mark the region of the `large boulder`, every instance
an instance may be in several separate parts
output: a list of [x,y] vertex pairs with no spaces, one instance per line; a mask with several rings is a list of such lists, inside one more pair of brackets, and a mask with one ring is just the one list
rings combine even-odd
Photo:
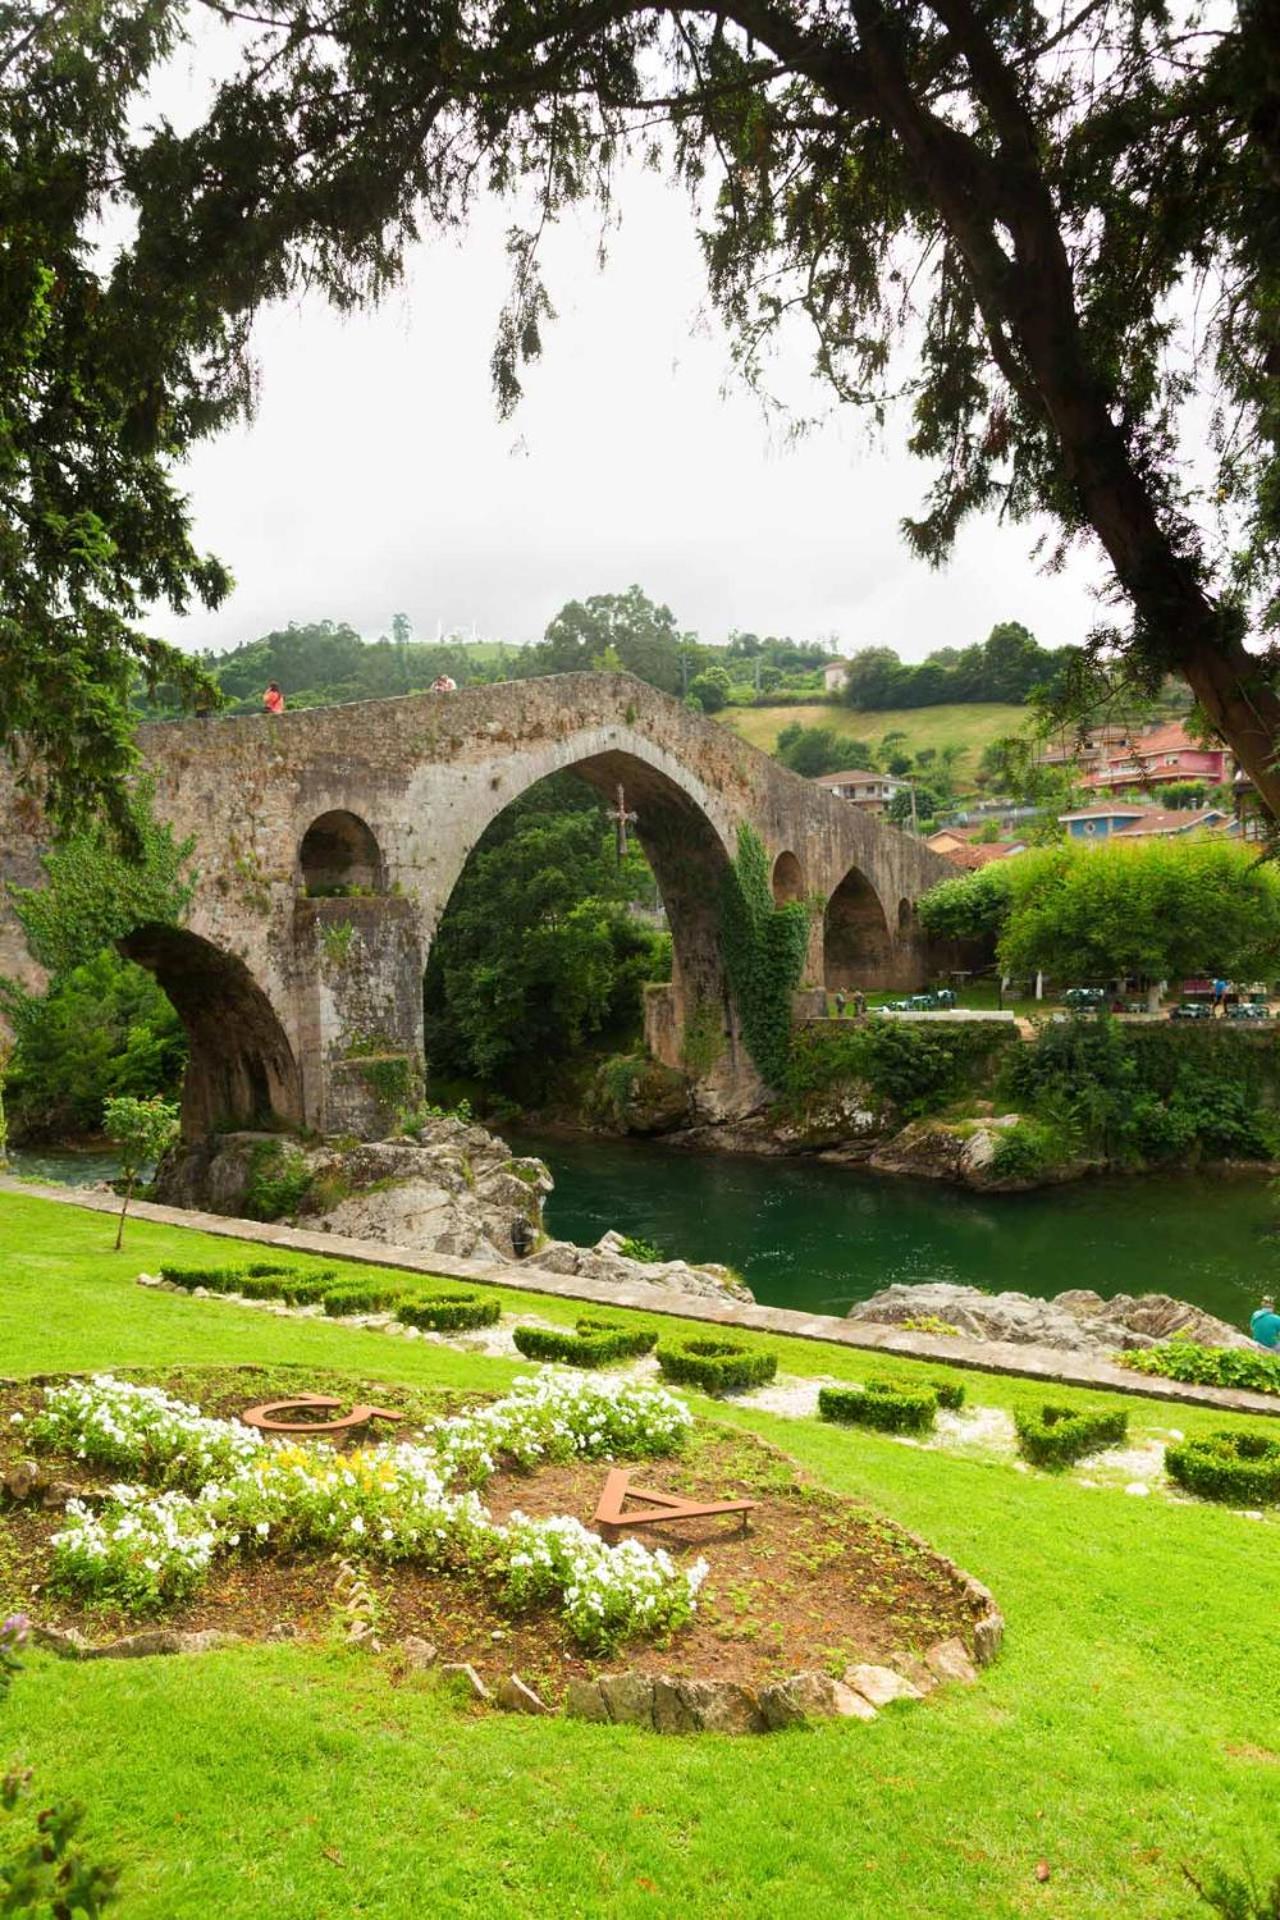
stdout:
[[1248,1347],[1252,1343],[1239,1330],[1192,1305],[1163,1294],[1118,1295],[1107,1301],[1090,1289],[1072,1289],[1046,1300],[1015,1291],[989,1294],[978,1288],[941,1281],[916,1284],[896,1284],[851,1307],[847,1318],[892,1326],[923,1318],[935,1318],[970,1338],[1039,1345],[1073,1352],[1101,1354],[1151,1346],[1178,1333],[1211,1347]]

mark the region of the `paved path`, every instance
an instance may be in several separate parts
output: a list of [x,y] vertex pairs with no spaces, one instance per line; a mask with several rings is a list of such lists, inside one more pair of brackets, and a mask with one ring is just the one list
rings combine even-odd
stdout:
[[[1226,1412],[1280,1417],[1280,1397],[1176,1382],[1135,1373],[1103,1359],[1043,1347],[909,1332],[897,1327],[729,1300],[721,1301],[642,1283],[615,1285],[553,1274],[525,1265],[495,1265],[282,1225],[257,1223],[198,1211],[134,1202],[129,1215],[172,1227],[197,1230],[232,1240],[456,1280],[496,1284],[526,1292],[648,1312],[905,1357],[1058,1384],[1122,1392],[1149,1399],[1214,1408]],[[0,1190],[110,1214],[119,1210],[113,1195],[0,1178]]]

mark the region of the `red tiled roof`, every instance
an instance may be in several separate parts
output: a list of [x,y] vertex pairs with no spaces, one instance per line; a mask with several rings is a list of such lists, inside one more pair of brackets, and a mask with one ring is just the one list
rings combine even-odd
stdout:
[[892,777],[887,775],[861,770],[847,770],[813,777],[813,783],[828,786],[835,784],[847,784],[857,782],[879,782]]
[[1006,843],[986,843],[943,850],[943,857],[965,870],[976,870],[996,861],[1008,858],[1025,850],[1025,843],[1021,842]]

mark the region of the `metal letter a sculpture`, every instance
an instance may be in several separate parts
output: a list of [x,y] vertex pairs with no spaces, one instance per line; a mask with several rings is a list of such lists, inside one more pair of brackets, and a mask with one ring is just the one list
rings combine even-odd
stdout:
[[[614,1542],[621,1529],[640,1524],[663,1524],[671,1521],[734,1513],[741,1515],[743,1532],[747,1530],[749,1513],[759,1504],[752,1500],[735,1500],[709,1503],[690,1501],[647,1488],[631,1487],[631,1470],[614,1468],[608,1474],[594,1519],[606,1541]],[[628,1499],[644,1501],[646,1505],[624,1512],[624,1507]]]
[[340,1400],[324,1395],[300,1393],[289,1398],[252,1407],[240,1415],[243,1423],[264,1432],[310,1435],[339,1433],[364,1425],[375,1419],[397,1422],[405,1417],[396,1412],[358,1403],[346,1415],[327,1420],[280,1418],[289,1410],[306,1408],[317,1412],[335,1409],[344,1404]]

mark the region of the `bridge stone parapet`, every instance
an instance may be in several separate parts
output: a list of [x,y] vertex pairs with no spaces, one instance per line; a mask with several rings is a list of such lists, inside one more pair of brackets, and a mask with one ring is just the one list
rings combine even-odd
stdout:
[[[364,1135],[383,1130],[392,1093],[421,1070],[422,976],[430,946],[470,852],[502,809],[550,773],[573,772],[611,801],[621,785],[663,898],[673,939],[673,978],[657,1023],[662,1057],[680,1062],[693,1035],[712,1033],[720,1104],[759,1088],[741,1050],[718,946],[720,884],[744,822],[758,832],[770,857],[776,898],[812,901],[815,915],[805,984],[908,988],[924,981],[934,960],[913,915],[919,893],[955,870],[923,845],[778,765],[732,733],[626,674],[576,674],[383,701],[228,719],[202,718],[142,726],[138,742],[155,790],[155,812],[180,838],[193,837],[198,881],[184,929],[135,928],[121,947],[154,972],[185,1021],[193,1048],[183,1113],[188,1133],[271,1118]],[[7,775],[0,777],[0,878],[28,885],[38,878],[43,826]],[[9,905],[0,902],[0,972],[40,983]]]

